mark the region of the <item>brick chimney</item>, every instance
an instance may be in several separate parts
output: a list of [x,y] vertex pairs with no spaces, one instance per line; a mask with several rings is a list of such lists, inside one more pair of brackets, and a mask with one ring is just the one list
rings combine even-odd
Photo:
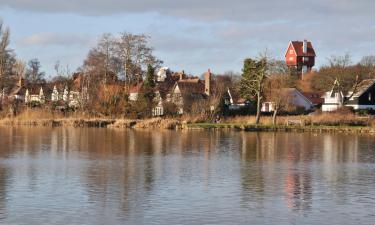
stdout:
[[208,96],[210,96],[211,92],[211,72],[209,68],[207,72],[206,72],[204,77],[205,81],[205,94]]

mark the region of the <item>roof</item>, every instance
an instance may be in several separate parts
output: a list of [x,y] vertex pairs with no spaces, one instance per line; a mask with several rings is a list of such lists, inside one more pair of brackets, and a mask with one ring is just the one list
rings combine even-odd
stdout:
[[306,97],[303,93],[296,88],[283,88],[282,91],[286,94],[291,96],[294,93],[296,93],[302,98],[306,101],[312,104],[314,104],[310,99]]
[[160,82],[162,83],[158,83],[156,87],[156,91],[160,91],[159,92],[162,98],[165,98],[167,94],[169,94],[171,91],[174,85],[174,82]]
[[191,80],[183,80],[176,82],[181,92],[181,94],[204,94],[205,92],[205,87],[204,83],[203,83],[198,80],[195,81]]
[[319,93],[313,92],[302,92],[303,95],[308,99],[315,105],[323,104],[324,102],[324,100]]
[[316,54],[313,47],[311,42],[307,42],[307,53],[303,53],[303,41],[291,41],[291,43],[290,43],[293,47],[295,51],[297,56],[310,56],[315,57],[316,55]]
[[130,87],[129,93],[140,93],[143,83],[142,81],[141,83],[139,83]]
[[368,79],[361,81],[357,86],[354,91],[353,97],[359,97],[364,93],[372,86],[375,84],[375,79]]
[[228,88],[228,93],[232,99],[234,104],[242,104],[246,103],[246,99],[242,98],[239,93],[239,92],[232,88]]

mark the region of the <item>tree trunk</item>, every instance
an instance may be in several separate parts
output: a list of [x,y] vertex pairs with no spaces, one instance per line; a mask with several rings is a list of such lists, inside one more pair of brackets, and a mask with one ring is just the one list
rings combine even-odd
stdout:
[[256,122],[254,122],[258,125],[260,121],[261,107],[261,97],[258,93],[257,100],[257,109],[256,118]]
[[274,109],[273,115],[272,122],[274,126],[276,125],[276,121],[277,115],[278,110],[276,109]]

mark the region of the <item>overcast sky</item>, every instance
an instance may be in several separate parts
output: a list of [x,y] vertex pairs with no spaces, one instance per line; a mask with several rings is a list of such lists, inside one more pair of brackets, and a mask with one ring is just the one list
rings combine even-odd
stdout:
[[151,44],[155,49],[155,54],[164,61],[164,65],[174,70],[182,70],[199,75],[209,68],[214,72],[241,71],[243,58],[256,56],[266,49],[273,57],[282,59],[289,41],[306,39],[311,40],[316,50],[318,66],[324,64],[329,56],[350,53],[356,62],[364,55],[375,55],[375,17],[373,11],[375,7],[375,1],[371,0],[282,0],[269,1],[265,0],[217,0],[213,1],[199,0],[83,0],[0,0],[0,16],[6,25],[11,28],[11,44],[20,58],[27,60],[37,57],[42,63],[43,69],[52,75],[54,63],[59,59],[64,66],[68,64],[73,71],[80,66],[88,51],[95,43],[99,35],[106,32],[117,33],[125,31],[135,33],[144,33],[151,36]]

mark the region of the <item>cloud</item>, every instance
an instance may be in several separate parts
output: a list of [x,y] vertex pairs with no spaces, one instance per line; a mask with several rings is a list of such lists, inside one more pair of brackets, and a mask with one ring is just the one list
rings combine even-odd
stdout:
[[[75,49],[79,46],[84,45],[79,51],[87,52],[93,39],[86,35],[78,33],[87,32],[93,37],[103,32],[117,33],[126,30],[133,33],[144,33],[151,36],[151,45],[155,47],[155,51],[170,67],[174,65],[187,70],[191,67],[193,71],[203,71],[208,66],[222,70],[231,69],[240,71],[243,58],[255,56],[267,48],[275,58],[283,58],[285,49],[289,41],[307,39],[312,41],[318,55],[318,65],[325,62],[326,56],[352,53],[355,61],[363,55],[372,54],[375,47],[373,39],[375,33],[373,8],[375,8],[375,1],[371,0],[354,1],[350,0],[316,0],[312,1],[302,0],[218,0],[214,1],[206,0],[137,0],[67,0],[63,1],[41,0],[0,0],[0,10],[9,13],[5,23],[15,23],[11,27],[15,34],[20,33],[18,40],[24,46],[44,45],[52,47],[59,46],[58,51],[52,51],[56,54],[63,55],[65,50],[65,45]],[[38,23],[37,30],[28,29]],[[16,51],[24,51],[21,47]],[[30,18],[25,23],[25,18]],[[59,24],[58,29],[54,24]]]
[[92,38],[90,38],[90,36],[82,34],[68,34],[62,33],[64,34],[54,33],[38,33],[26,37],[20,40],[19,43],[24,46],[43,45],[69,46],[76,45],[86,45],[91,42],[92,42]]
[[131,0],[68,0],[62,1],[40,0],[2,0],[1,7],[6,7],[18,10],[52,13],[58,12],[63,13],[71,13],[83,15],[110,15],[122,13],[144,13],[155,12],[164,15],[168,15],[180,17],[209,20],[242,20],[263,21],[281,19],[290,19],[296,21],[299,19],[316,19],[320,17],[333,16],[351,17],[354,16],[368,16],[373,14],[372,10],[375,6],[375,1],[371,0],[363,0],[359,1],[347,0],[317,0],[313,1],[303,0],[250,0],[236,0],[232,1],[224,0],[215,0],[217,1],[203,0],[176,1],[166,0],[139,0],[135,1]]

